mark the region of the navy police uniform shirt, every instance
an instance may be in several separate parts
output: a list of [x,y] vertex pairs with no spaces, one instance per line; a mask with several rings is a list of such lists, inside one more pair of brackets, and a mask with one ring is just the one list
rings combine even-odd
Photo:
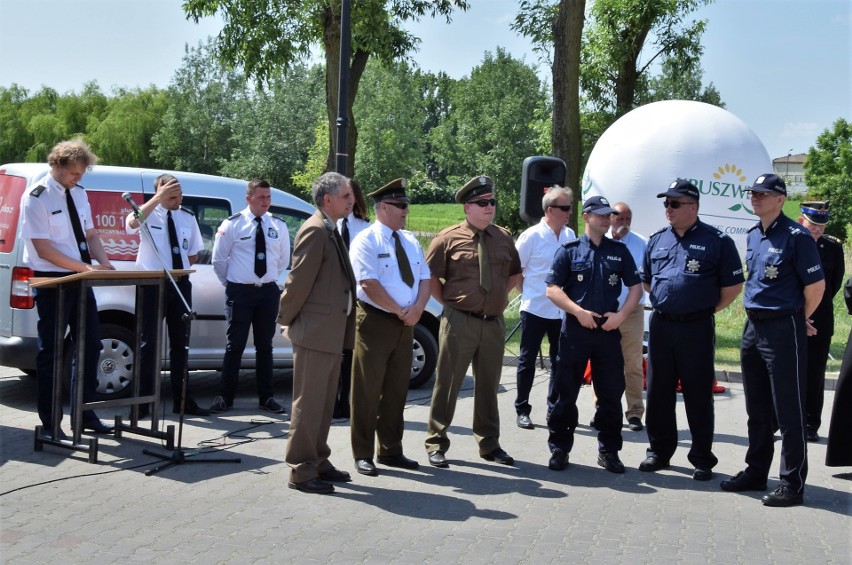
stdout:
[[743,300],[745,309],[784,310],[798,311],[804,307],[803,288],[824,278],[817,246],[809,232],[799,224],[788,218],[783,213],[764,231],[760,222],[749,230],[747,238],[746,267],[748,271]]
[[733,240],[716,228],[699,220],[680,237],[670,225],[650,235],[641,270],[642,281],[650,286],[650,298],[652,306],[658,311],[672,315],[686,315],[714,310],[719,300],[721,288],[737,285],[744,282],[742,263]]
[[579,238],[566,243],[557,250],[553,265],[544,282],[560,286],[569,298],[584,309],[600,314],[617,311],[622,281],[628,288],[640,283],[635,263],[626,245],[620,242],[604,237],[598,247],[585,234]]

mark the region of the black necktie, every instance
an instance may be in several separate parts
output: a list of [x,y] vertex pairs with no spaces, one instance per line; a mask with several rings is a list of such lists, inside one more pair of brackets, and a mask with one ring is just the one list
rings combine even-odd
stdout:
[[65,193],[68,211],[73,231],[77,242],[81,260],[85,263],[91,264],[91,259],[85,235],[83,231],[78,213],[71,194],[71,189],[66,189]]
[[172,269],[183,269],[183,264],[175,226],[170,209],[167,213],[167,224],[172,260]]
[[263,232],[262,217],[256,217],[255,219],[258,223],[256,232],[255,245],[256,243],[255,256],[255,273],[260,279],[267,273],[266,256],[266,251],[265,236]]
[[413,287],[414,282],[414,278],[408,258],[401,241],[398,232],[394,231],[393,236],[395,242],[396,256],[402,279],[409,287]]
[[350,245],[350,233],[348,225],[348,218],[344,218],[342,221],[342,233],[341,233],[344,244],[347,250],[349,249]]

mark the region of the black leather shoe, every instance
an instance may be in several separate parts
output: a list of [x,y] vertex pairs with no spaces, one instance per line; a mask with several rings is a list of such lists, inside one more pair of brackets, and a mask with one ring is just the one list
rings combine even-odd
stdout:
[[324,481],[329,482],[351,482],[351,477],[349,473],[335,468],[329,470],[321,473],[319,473],[319,478]]
[[803,493],[795,493],[790,487],[785,484],[782,484],[771,493],[762,497],[762,502],[764,506],[777,507],[786,507],[803,504]]
[[720,483],[721,489],[730,492],[757,491],[763,491],[767,490],[767,485],[765,480],[761,480],[754,478],[746,473],[745,471],[741,471],[729,480],[725,480]]
[[655,455],[651,455],[639,464],[639,470],[645,472],[653,472],[670,467],[670,460],[665,460]]
[[83,431],[90,431],[97,434],[112,434],[114,431],[114,426],[105,424],[100,420],[96,418],[91,420],[85,421],[83,425]]
[[371,459],[355,459],[355,467],[357,472],[363,475],[371,476],[375,476],[378,474],[376,468]]
[[514,465],[514,459],[507,453],[501,448],[497,448],[486,454],[481,455],[482,458],[488,461],[495,461],[502,464],[507,465]]
[[288,487],[303,492],[317,494],[330,494],[334,492],[334,486],[331,484],[319,478],[315,478],[310,480],[298,483],[288,482]]
[[418,462],[406,457],[402,454],[387,456],[378,456],[377,458],[378,462],[386,466],[392,467],[396,467],[411,470],[415,470],[419,468]]
[[641,420],[638,416],[633,416],[628,419],[628,429],[635,432],[642,431],[644,427]]
[[806,438],[808,442],[819,442],[820,438],[817,431],[815,429],[809,428],[808,427]]
[[567,466],[568,462],[568,454],[561,449],[555,449],[553,452],[548,464],[549,469],[554,470],[563,470]]
[[519,414],[517,417],[517,427],[524,429],[534,429],[534,426],[529,415],[527,414]]
[[[209,416],[211,412],[208,409],[202,408],[192,399],[188,399],[185,401],[184,412],[185,415],[202,416]],[[173,414],[180,414],[180,404],[173,404]]]
[[692,477],[694,480],[701,481],[708,481],[712,479],[713,475],[712,470],[708,469],[699,468],[695,468]]
[[433,466],[441,468],[445,468],[449,466],[448,462],[445,456],[443,451],[439,450],[429,452],[428,457],[429,463]]
[[607,471],[620,474],[625,472],[625,468],[623,464],[616,453],[610,452],[599,452],[597,460],[598,465],[606,469]]

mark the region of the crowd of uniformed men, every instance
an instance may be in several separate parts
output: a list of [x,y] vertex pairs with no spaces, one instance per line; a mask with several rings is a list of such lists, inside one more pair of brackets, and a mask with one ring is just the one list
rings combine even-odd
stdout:
[[[745,324],[741,348],[749,443],[744,470],[720,484],[724,491],[766,490],[776,431],[781,433],[780,484],[761,500],[767,506],[801,505],[808,467],[806,441],[818,441],[826,361],[833,328],[832,300],[844,277],[842,248],[837,240],[824,234],[829,202],[805,202],[797,223],[780,212],[787,195],[784,180],[773,174],[760,175],[748,190],[758,222],[747,234],[746,275],[732,239],[698,218],[700,191],[688,180],[676,179],[660,194],[668,225],[646,238],[631,231],[631,207],[595,195],[581,204],[585,232],[578,238],[567,225],[575,201],[571,189],[555,186],[544,191],[542,219],[514,240],[509,232],[493,224],[497,200],[491,178],[475,176],[454,195],[464,209],[465,220],[438,233],[425,253],[405,224],[409,209],[405,179],[397,179],[371,193],[376,221],[371,223],[359,185],[338,173],[324,173],[311,186],[316,212],[300,227],[291,251],[287,225],[270,214],[271,186],[260,178],[247,183],[246,208],[223,221],[214,240],[213,267],[226,292],[227,335],[221,389],[208,411],[185,391],[188,326],[183,315],[191,304],[191,285],[186,275],[166,291],[165,320],[170,337],[173,410],[199,416],[232,410],[240,365],[250,327],[254,334],[259,409],[284,414],[272,388],[272,340],[278,323],[293,344],[293,402],[286,461],[291,469],[289,487],[305,492],[331,493],[335,482],[351,481],[350,474],[333,466],[327,441],[332,417],[349,416],[354,467],[361,475],[378,475],[376,464],[415,470],[419,464],[402,453],[403,413],[410,373],[413,331],[431,295],[443,305],[439,336],[439,355],[425,442],[429,464],[448,467],[449,434],[462,381],[472,365],[474,386],[473,435],[483,459],[511,466],[515,460],[501,447],[497,397],[506,335],[503,313],[513,288],[521,291],[521,340],[517,375],[516,426],[533,429],[530,395],[539,348],[547,335],[551,370],[546,411],[550,470],[567,467],[578,420],[577,397],[587,371],[592,374],[599,466],[622,474],[622,395],[626,396],[628,430],[647,429],[649,448],[638,469],[649,473],[668,467],[677,447],[676,392],[681,390],[692,440],[688,456],[695,480],[711,480],[717,459],[713,453],[714,314],[730,305],[744,287]],[[26,242],[25,260],[41,277],[113,268],[102,249],[80,179],[97,159],[81,141],[60,142],[48,157],[51,173],[24,197],[22,234]],[[190,268],[203,246],[197,222],[181,205],[180,180],[164,174],[156,179],[154,196],[126,219],[127,233],[139,231],[141,215],[151,236],[141,238],[136,264],[138,269]],[[82,338],[91,350],[100,343],[96,301],[89,295],[87,336],[76,335],[77,304],[70,301],[57,313],[55,290],[39,288],[34,296],[39,315],[38,410],[44,427],[50,430],[55,317],[62,315],[74,341]],[[153,390],[155,317],[148,316],[141,335],[143,395]],[[93,349],[83,370],[84,401],[93,400],[97,352]],[[643,310],[651,307],[647,361],[647,407],[643,402]],[[108,434],[112,429],[89,410],[82,415],[85,430]],[[290,271],[282,292],[277,282],[289,266]],[[151,407],[142,405],[139,417],[148,416]]]

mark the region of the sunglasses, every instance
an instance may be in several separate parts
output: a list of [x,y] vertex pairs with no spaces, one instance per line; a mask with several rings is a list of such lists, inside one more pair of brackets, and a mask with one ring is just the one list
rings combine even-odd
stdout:
[[474,204],[482,208],[484,208],[490,205],[491,206],[496,207],[497,203],[497,200],[492,198],[493,199],[487,199],[471,201],[468,203]]
[[551,205],[548,207],[558,209],[564,212],[570,212],[572,209],[572,205]]
[[409,205],[408,203],[402,202],[393,202],[385,201],[385,203],[395,207],[401,210],[404,210],[408,209]]
[[691,204],[694,202],[685,202],[679,201],[665,200],[663,203],[664,208],[668,208],[677,209],[684,205]]

